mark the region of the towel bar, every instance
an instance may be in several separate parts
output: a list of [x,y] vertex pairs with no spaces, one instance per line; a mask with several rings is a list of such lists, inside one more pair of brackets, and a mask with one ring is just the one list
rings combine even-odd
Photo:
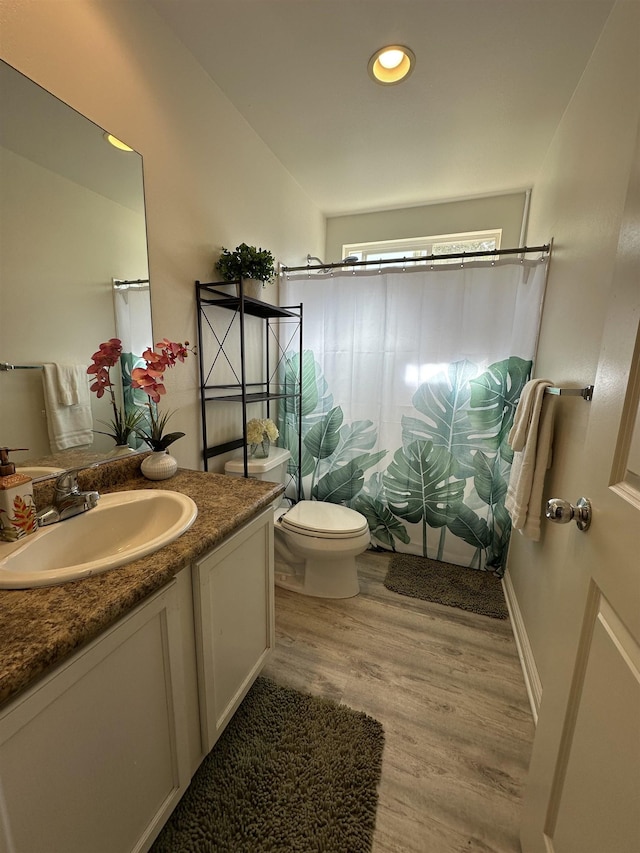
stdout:
[[19,370],[42,369],[42,365],[12,365],[14,364],[0,362],[0,372],[4,371]]
[[591,401],[593,397],[594,387],[592,384],[583,388],[571,388],[549,387],[545,388],[545,393],[560,396],[580,396],[587,401]]

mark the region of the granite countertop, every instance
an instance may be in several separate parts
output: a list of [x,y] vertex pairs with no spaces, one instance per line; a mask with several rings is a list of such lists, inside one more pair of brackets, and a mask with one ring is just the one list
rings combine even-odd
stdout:
[[[94,488],[103,493],[133,489],[169,489],[189,495],[198,506],[198,515],[192,527],[174,542],[146,557],[95,576],[57,586],[20,590],[0,590],[0,704],[5,703],[76,650],[93,639],[151,594],[165,585],[182,569],[218,545],[235,530],[269,505],[284,489],[280,485],[263,481],[181,469],[170,479],[158,482],[145,479],[139,472],[141,456],[121,462],[113,462],[82,473],[78,479],[82,489]],[[50,501],[53,490],[53,480],[34,485],[34,499],[39,508]]]

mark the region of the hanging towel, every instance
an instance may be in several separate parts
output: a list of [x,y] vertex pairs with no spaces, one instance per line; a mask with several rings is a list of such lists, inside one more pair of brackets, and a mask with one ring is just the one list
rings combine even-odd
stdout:
[[546,470],[551,466],[551,459],[555,397],[545,394],[545,389],[554,383],[545,379],[537,379],[526,383],[517,407],[512,428],[507,439],[514,452],[514,457],[505,502],[505,506],[511,517],[513,527],[526,537],[537,541],[540,537],[540,522],[542,510],[542,495]]
[[67,406],[78,405],[80,400],[80,389],[87,384],[86,366],[82,365],[69,365],[55,364],[58,392],[58,401],[61,406]]
[[[86,371],[86,365],[69,365],[43,364],[44,396],[49,438],[52,451],[64,450],[73,447],[89,445],[93,443],[93,420],[90,402],[89,386]],[[70,403],[64,401],[76,400]]]

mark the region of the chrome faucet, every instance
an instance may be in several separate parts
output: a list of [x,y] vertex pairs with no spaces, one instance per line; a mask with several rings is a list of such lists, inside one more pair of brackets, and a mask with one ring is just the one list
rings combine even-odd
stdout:
[[95,491],[80,491],[77,479],[78,472],[95,466],[95,464],[66,470],[58,476],[55,483],[54,498],[51,505],[36,512],[36,521],[39,526],[47,526],[64,520],[94,508],[99,500],[99,493]]

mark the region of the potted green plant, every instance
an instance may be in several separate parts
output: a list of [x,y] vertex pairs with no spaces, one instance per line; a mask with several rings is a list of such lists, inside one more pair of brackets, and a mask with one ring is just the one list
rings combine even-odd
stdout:
[[223,247],[221,256],[215,264],[215,268],[225,281],[236,282],[240,279],[260,282],[261,287],[275,278],[275,260],[273,255],[270,251],[243,243],[234,250],[230,250]]

